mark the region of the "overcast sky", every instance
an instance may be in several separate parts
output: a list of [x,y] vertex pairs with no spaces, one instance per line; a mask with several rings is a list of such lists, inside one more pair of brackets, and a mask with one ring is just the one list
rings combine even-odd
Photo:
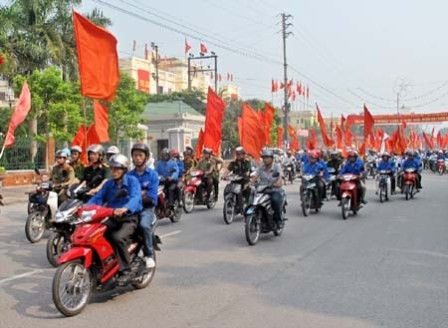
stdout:
[[[318,102],[325,116],[351,113],[360,111],[365,101],[373,113],[396,112],[396,97],[399,81],[405,85],[401,103],[417,112],[448,111],[448,39],[446,35],[448,30],[448,1],[438,0],[378,0],[374,1],[352,0],[226,0],[151,1],[145,0],[102,0],[85,0],[81,12],[98,6],[113,22],[111,30],[119,40],[120,56],[128,56],[132,51],[132,42],[136,39],[138,47],[137,52],[143,57],[144,43],[157,42],[162,55],[184,57],[184,40],[186,36],[197,55],[200,40],[219,55],[219,69],[223,76],[232,72],[244,98],[257,97],[271,101],[270,85],[272,78],[282,79],[282,48],[279,13],[285,12],[294,16],[291,21],[294,25],[290,30],[293,34],[287,40],[287,53],[290,66],[289,77],[310,85],[310,106]],[[107,3],[143,17],[146,21],[119,10],[108,7]],[[273,98],[277,106],[282,98],[278,96]]]

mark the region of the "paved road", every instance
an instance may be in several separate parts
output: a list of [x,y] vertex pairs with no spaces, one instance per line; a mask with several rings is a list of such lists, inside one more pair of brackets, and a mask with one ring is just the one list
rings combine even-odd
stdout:
[[158,272],[151,286],[142,291],[119,290],[95,297],[82,314],[74,318],[62,318],[52,304],[51,285],[54,269],[50,268],[45,256],[45,241],[31,246],[24,237],[25,204],[11,205],[2,209],[0,227],[0,327],[83,327],[93,324],[97,327],[231,327],[420,327],[448,327],[448,201],[447,193],[448,177],[424,175],[425,190],[408,203],[400,194],[389,203],[380,205],[372,190],[373,184],[369,184],[369,204],[356,216],[343,221],[335,201],[326,204],[322,213],[305,218],[299,213],[298,185],[287,186],[290,205],[288,211],[289,218],[283,237],[265,236],[256,247],[247,247],[241,220],[227,227],[222,220],[222,203],[213,212],[200,209],[189,215],[185,215],[179,223],[162,222],[158,233],[165,235],[163,249],[158,258]]

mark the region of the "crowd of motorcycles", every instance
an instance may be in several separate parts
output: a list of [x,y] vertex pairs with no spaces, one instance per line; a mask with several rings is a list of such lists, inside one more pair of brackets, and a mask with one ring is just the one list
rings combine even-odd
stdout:
[[[71,316],[80,313],[91,297],[92,292],[110,289],[118,286],[114,279],[118,269],[118,265],[113,249],[104,237],[106,228],[104,223],[112,214],[110,209],[97,206],[84,206],[90,197],[88,188],[77,184],[71,186],[67,191],[68,199],[58,206],[58,194],[54,191],[57,187],[36,169],[40,181],[35,190],[29,194],[28,213],[25,228],[26,237],[32,243],[40,242],[46,231],[50,231],[46,247],[46,254],[50,264],[58,268],[53,281],[53,299],[58,310],[66,316]],[[275,237],[282,234],[284,226],[276,224],[270,198],[271,185],[249,184],[250,192],[244,197],[241,182],[244,177],[232,174],[225,177],[227,184],[224,190],[223,219],[226,224],[231,224],[238,215],[244,217],[245,237],[249,245],[257,244],[262,234],[273,233]],[[305,217],[322,210],[323,200],[329,201],[336,197],[340,202],[342,218],[346,220],[351,212],[355,216],[362,207],[356,185],[360,177],[350,174],[339,175],[334,168],[329,168],[329,177],[325,182],[326,197],[318,197],[318,176],[301,173],[302,166],[300,158],[291,158],[276,156],[276,161],[282,165],[284,184],[292,184],[301,179],[300,195],[302,212]],[[158,191],[158,203],[155,209],[155,213],[158,220],[167,218],[175,223],[181,219],[183,212],[192,213],[196,206],[205,206],[209,209],[214,209],[217,199],[214,194],[208,195],[204,183],[204,173],[200,170],[192,169],[188,179],[178,182],[179,193],[174,208],[167,205],[168,201],[164,189],[164,181],[161,179]],[[407,200],[413,198],[417,192],[416,183],[417,172],[411,169],[402,171],[392,178],[390,172],[376,171],[378,156],[372,155],[367,158],[365,166],[367,178],[376,179],[380,203],[391,199],[391,178],[397,179],[397,185]],[[155,269],[145,270],[144,262],[139,254],[142,248],[142,238],[137,234],[129,246],[132,266],[135,276],[132,285],[138,289],[147,287],[153,279]],[[446,164],[429,157],[422,165],[426,168],[442,174],[446,172]],[[282,207],[282,222],[286,221],[287,199],[285,195]],[[154,229],[154,247],[157,251],[161,242]]]

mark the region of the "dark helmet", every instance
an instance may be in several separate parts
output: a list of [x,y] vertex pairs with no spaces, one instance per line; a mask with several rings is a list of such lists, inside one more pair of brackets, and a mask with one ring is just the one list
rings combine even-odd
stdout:
[[170,150],[168,148],[164,148],[161,153],[162,156],[168,156],[170,159],[171,155]]
[[124,155],[120,154],[119,154],[112,156],[109,162],[109,167],[112,168],[117,168],[127,170],[129,169],[130,165],[129,159]]
[[149,148],[146,144],[139,142],[133,145],[131,149],[131,155],[132,155],[134,151],[139,150],[137,151],[141,151],[145,153],[146,158],[149,158],[150,154]]
[[274,155],[273,151],[269,149],[265,149],[264,151],[263,149],[261,156],[262,158],[266,157],[270,157],[273,158],[274,156]]
[[55,155],[56,158],[66,158],[68,157],[66,152],[62,150],[58,150]]

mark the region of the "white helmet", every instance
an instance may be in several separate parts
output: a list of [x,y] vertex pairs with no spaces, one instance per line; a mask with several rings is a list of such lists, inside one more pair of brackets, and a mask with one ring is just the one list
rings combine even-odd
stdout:
[[116,168],[128,170],[130,166],[130,162],[128,158],[124,155],[122,154],[119,154],[112,156],[109,162],[109,167],[112,168]]
[[114,145],[113,145],[109,147],[108,148],[106,152],[107,155],[115,155],[120,154],[120,151],[118,147]]

